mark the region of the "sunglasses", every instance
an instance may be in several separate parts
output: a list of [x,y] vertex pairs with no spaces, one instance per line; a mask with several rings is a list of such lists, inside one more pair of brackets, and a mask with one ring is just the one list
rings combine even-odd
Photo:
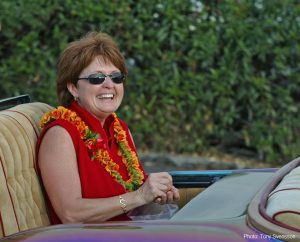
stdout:
[[87,77],[78,78],[78,80],[88,80],[90,84],[96,85],[98,84],[102,84],[106,78],[107,77],[108,77],[116,84],[120,84],[124,82],[125,78],[124,74],[123,74],[120,72],[114,72],[116,73],[111,73],[113,74],[106,75],[102,73],[98,73],[92,74]]

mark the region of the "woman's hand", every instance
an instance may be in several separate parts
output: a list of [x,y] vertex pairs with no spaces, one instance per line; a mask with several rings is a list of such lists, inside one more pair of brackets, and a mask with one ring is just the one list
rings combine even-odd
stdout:
[[178,189],[173,186],[172,186],[170,190],[168,191],[167,191],[166,195],[166,199],[165,201],[164,197],[159,197],[154,200],[154,202],[158,203],[159,204],[173,203],[175,201],[179,200],[180,197]]
[[152,173],[150,174],[145,182],[137,191],[139,195],[140,199],[142,199],[145,204],[152,202],[155,202],[160,204],[171,203],[179,199],[179,193],[177,189],[173,186],[172,178],[170,174],[166,172],[162,172],[158,173]]

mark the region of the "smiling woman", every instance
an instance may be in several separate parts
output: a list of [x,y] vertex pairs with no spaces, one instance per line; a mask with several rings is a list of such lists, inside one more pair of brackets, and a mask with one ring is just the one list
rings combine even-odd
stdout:
[[71,43],[62,54],[58,67],[57,84],[57,93],[61,106],[45,114],[41,120],[41,126],[43,130],[37,142],[38,166],[47,195],[50,219],[53,224],[63,223],[98,222],[109,220],[131,220],[127,213],[136,208],[153,203],[164,205],[179,199],[179,192],[173,185],[171,175],[165,172],[153,173],[147,177],[139,160],[130,132],[126,123],[118,117],[116,113],[123,99],[124,93],[124,82],[127,76],[125,61],[116,44],[111,37],[103,33],[92,32],[80,39]]
[[96,56],[93,60],[87,67],[83,69],[76,85],[73,83],[68,83],[67,87],[69,91],[78,103],[82,106],[94,116],[99,119],[103,126],[106,117],[112,113],[117,110],[121,103],[124,95],[124,88],[123,84],[124,76],[116,66],[106,60],[101,56]]

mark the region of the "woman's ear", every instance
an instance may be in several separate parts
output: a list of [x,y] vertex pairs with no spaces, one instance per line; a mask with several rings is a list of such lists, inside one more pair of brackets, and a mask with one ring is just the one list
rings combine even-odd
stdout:
[[76,86],[72,83],[67,83],[67,88],[74,98],[75,100],[78,99],[78,91]]

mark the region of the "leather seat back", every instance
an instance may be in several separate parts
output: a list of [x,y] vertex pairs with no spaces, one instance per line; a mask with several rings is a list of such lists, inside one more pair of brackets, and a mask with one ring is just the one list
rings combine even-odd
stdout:
[[46,209],[42,188],[36,169],[35,145],[40,132],[39,121],[42,115],[53,108],[45,103],[28,103],[22,104],[0,112],[0,238],[21,231],[42,226],[46,226],[50,224]]

